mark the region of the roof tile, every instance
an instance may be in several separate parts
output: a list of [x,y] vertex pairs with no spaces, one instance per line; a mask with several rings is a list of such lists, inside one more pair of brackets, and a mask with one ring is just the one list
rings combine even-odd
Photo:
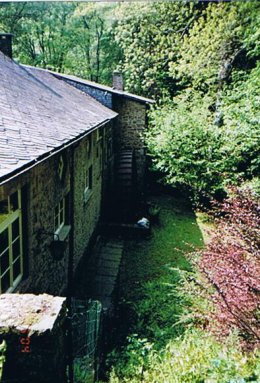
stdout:
[[113,118],[118,114],[105,107],[91,97],[58,79],[50,73],[36,68],[22,66],[7,58],[0,51],[0,65],[1,69],[0,86],[0,178],[6,176],[11,172],[18,171],[21,166],[27,165],[36,160],[41,156],[61,147],[65,144],[106,121]]

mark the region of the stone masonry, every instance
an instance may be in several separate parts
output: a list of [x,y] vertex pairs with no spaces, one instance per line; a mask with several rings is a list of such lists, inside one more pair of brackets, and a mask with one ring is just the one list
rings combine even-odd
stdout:
[[[23,293],[28,292],[39,294],[44,293],[59,295],[66,289],[67,285],[69,247],[69,239],[66,239],[66,249],[62,259],[56,260],[50,250],[50,246],[54,239],[54,208],[64,196],[69,201],[71,194],[70,188],[71,156],[71,147],[36,166],[24,174],[0,188],[2,198],[20,188],[22,189],[22,205],[24,260],[24,279],[18,286],[15,292]],[[100,217],[102,196],[102,164],[106,145],[95,131],[79,142],[74,149],[74,213],[74,272],[88,244]],[[86,173],[92,164],[92,187],[86,200],[84,196],[86,177]],[[58,175],[61,156],[63,161],[63,175],[61,179]],[[65,224],[70,225],[72,212],[66,211],[66,220]],[[103,131],[112,129],[104,126]],[[91,138],[91,150],[89,144]]]
[[30,294],[2,294],[0,297],[0,344],[4,339],[7,345],[3,373],[3,382],[8,381],[16,381],[20,383],[51,383],[55,382],[66,383],[66,360],[65,327],[64,329],[66,311],[65,298],[55,297],[45,294],[37,296]]
[[143,136],[147,123],[147,105],[130,99],[115,96],[113,102],[114,108],[119,114],[117,119],[115,144],[118,152],[123,149],[134,149],[136,162],[137,176],[137,183],[138,191],[140,195],[145,191],[146,158],[144,145]]
[[94,98],[104,105],[112,109],[118,113],[115,126],[115,153],[117,153],[123,149],[134,149],[135,153],[137,172],[137,179],[138,191],[140,195],[145,191],[146,156],[143,139],[143,134],[147,126],[147,110],[149,107],[148,103],[141,100],[137,97],[133,97],[133,95],[125,96],[124,92],[113,92],[113,90],[109,91],[104,87],[97,85],[95,88],[94,83],[91,86],[86,83],[67,78],[66,76],[61,78],[71,85]]

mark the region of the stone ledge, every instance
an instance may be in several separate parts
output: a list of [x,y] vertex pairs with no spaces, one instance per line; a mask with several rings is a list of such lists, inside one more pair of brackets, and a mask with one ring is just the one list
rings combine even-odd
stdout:
[[28,294],[2,294],[0,297],[0,333],[6,332],[9,329],[18,332],[22,330],[28,329],[30,334],[37,333],[43,333],[47,331],[51,331],[61,311],[63,311],[66,299],[62,297],[56,297],[45,294],[38,295]]

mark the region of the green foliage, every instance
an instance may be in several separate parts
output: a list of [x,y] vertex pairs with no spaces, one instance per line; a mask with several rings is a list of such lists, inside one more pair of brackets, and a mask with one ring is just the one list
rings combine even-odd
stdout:
[[112,16],[115,5],[98,4],[52,3],[38,2],[40,3],[24,3],[18,4],[6,3],[0,4],[0,28],[5,32],[10,32],[14,34],[14,57],[25,64],[47,68],[60,72],[72,73],[79,76],[111,85],[112,72],[121,56],[121,51],[114,39],[112,26],[114,22]]
[[178,53],[181,48],[181,42],[182,38],[189,26],[196,19],[199,7],[192,2],[180,4],[173,2],[145,2],[133,4],[122,4],[119,8],[117,15],[118,19],[118,23],[115,29],[116,38],[123,51],[123,57],[121,63],[121,67],[125,76],[127,89],[136,93],[157,96],[167,93],[172,93],[176,84],[175,80],[169,73],[169,68],[170,64],[175,62]]
[[[139,376],[142,377],[144,369],[149,368],[149,364],[150,354],[154,352],[152,343],[148,342],[148,340],[144,338],[140,338],[136,333],[127,338],[127,344],[125,347],[124,352],[120,355],[120,359],[117,365],[118,370],[122,372],[124,376],[126,376],[132,379]],[[115,351],[110,356],[111,360],[117,359],[118,355]]]
[[222,122],[221,126],[215,125],[215,114],[211,112],[212,97],[189,90],[174,98],[174,103],[168,103],[153,110],[150,114],[151,123],[150,128],[146,135],[146,142],[153,161],[154,168],[162,172],[167,183],[190,190],[195,197],[205,195],[219,197],[219,193],[224,190],[226,184],[239,182],[243,179],[249,179],[258,175],[260,170],[259,141],[259,122],[260,118],[259,107],[260,67],[259,65],[251,71],[247,79],[237,83],[231,87],[224,89],[221,104]]
[[260,152],[259,141],[260,133],[259,129],[260,113],[260,99],[259,95],[260,81],[260,62],[245,78],[232,82],[231,86],[224,89],[221,103],[221,107],[223,115],[223,120],[226,136],[226,140],[224,149],[229,153],[229,159],[227,163],[230,168],[239,173],[245,178],[251,178],[259,174],[260,166]]
[[92,357],[92,359],[87,356],[83,357],[74,359],[73,367],[74,377],[74,382],[77,383],[93,383],[94,375],[95,375],[94,370],[94,362]]
[[113,16],[114,5],[98,4],[79,4],[72,15],[70,22],[70,27],[73,34],[71,38],[73,45],[66,58],[66,71],[70,71],[74,74],[84,78],[89,78],[94,81],[108,83],[110,86],[112,77],[112,72],[116,67],[117,63],[120,58],[121,52],[113,37],[113,31],[112,27],[114,23]]
[[3,370],[3,368],[5,360],[6,343],[4,340],[0,345],[0,381],[1,381]]
[[207,93],[216,91],[222,81],[226,81],[231,73],[231,70],[237,67],[244,68],[248,67],[248,59],[247,54],[256,54],[256,47],[258,46],[257,33],[252,34],[259,22],[259,2],[231,2],[230,4],[226,3],[220,3],[218,4],[210,3],[195,22],[183,39],[182,48],[179,53],[177,65],[173,64],[171,67],[172,76],[177,76],[182,84],[192,84],[193,88],[202,90]]
[[193,191],[195,195],[207,192],[213,194],[223,187],[222,183],[223,181],[222,173],[225,169],[224,162],[227,156],[222,149],[224,142],[223,133],[212,125],[213,116],[208,107],[211,103],[211,97],[201,97],[201,95],[190,92],[186,93],[176,97],[173,104],[167,104],[152,111],[150,115],[151,121],[151,126],[146,135],[146,142],[153,160],[154,167],[162,172],[165,176],[166,181],[170,184]]
[[259,3],[254,2],[246,3],[235,2],[228,4],[209,4],[184,36],[181,49],[175,62],[170,65],[171,76],[178,80],[179,94],[164,100],[150,113],[150,130],[146,136],[147,145],[153,160],[154,168],[162,172],[167,183],[191,191],[195,199],[204,196],[223,197],[226,184],[240,183],[242,179],[250,179],[258,175],[260,170],[259,141],[260,133],[259,128],[260,112],[259,104],[260,72],[258,44],[259,34],[254,27],[259,21]]
[[145,383],[157,382],[184,383],[232,383],[259,382],[260,376],[259,360],[260,358],[259,351],[250,355],[243,354],[239,347],[239,343],[234,335],[228,339],[224,344],[219,344],[208,334],[203,331],[197,330],[187,332],[183,338],[170,342],[164,350],[160,352],[154,350],[151,344],[149,347],[149,353],[147,354],[147,346],[146,341],[138,340],[138,347],[134,350],[140,354],[145,353],[145,357],[136,358],[125,368],[124,364],[117,366],[111,375],[110,383],[136,383],[141,381]]

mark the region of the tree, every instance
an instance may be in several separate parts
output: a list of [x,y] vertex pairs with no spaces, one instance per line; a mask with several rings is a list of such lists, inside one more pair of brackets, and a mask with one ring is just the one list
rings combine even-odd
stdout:
[[259,10],[260,6],[257,2],[236,3],[209,4],[196,19],[183,37],[182,49],[178,50],[176,61],[169,64],[169,73],[176,81],[178,94],[164,99],[151,114],[151,128],[146,137],[147,146],[153,159],[154,167],[164,173],[165,181],[175,186],[180,186],[190,189],[195,197],[204,194],[215,197],[223,196],[226,184],[241,182],[241,179],[250,179],[259,175],[260,168],[259,153],[259,62],[259,32],[255,29],[260,21]]
[[121,51],[113,37],[113,27],[114,19],[112,15],[115,5],[93,4],[61,3],[21,3],[16,4],[0,4],[1,28],[6,32],[14,33],[14,57],[23,63],[52,69],[61,72],[71,73],[93,80],[111,84],[112,72],[116,67]]
[[197,18],[203,5],[199,5],[192,2],[181,5],[175,2],[147,2],[149,3],[126,4],[120,5],[117,12],[118,23],[115,29],[115,33],[116,39],[123,51],[124,56],[121,62],[121,68],[124,73],[126,81],[126,88],[130,91],[140,94],[158,97],[165,93],[172,94],[175,90],[176,84],[176,80],[174,76],[170,75],[169,68],[176,60],[178,53],[181,48],[182,39]]
[[112,27],[114,21],[112,17],[113,13],[114,5],[94,4],[80,4],[75,10],[71,19],[71,28],[74,34],[71,38],[73,42],[73,47],[67,57],[67,69],[80,76],[84,78],[88,78],[94,81],[106,83],[110,85],[112,77],[112,72],[115,68],[120,57],[121,52],[114,40]]
[[154,168],[162,173],[167,183],[192,193],[195,200],[203,194],[210,196],[220,192],[223,188],[224,154],[222,150],[224,142],[221,132],[217,131],[212,124],[214,116],[208,108],[211,102],[211,98],[202,96],[193,92],[186,92],[175,98],[173,103],[168,103],[161,107],[157,108],[150,113],[151,125],[149,130],[146,135],[146,140],[153,163]]

